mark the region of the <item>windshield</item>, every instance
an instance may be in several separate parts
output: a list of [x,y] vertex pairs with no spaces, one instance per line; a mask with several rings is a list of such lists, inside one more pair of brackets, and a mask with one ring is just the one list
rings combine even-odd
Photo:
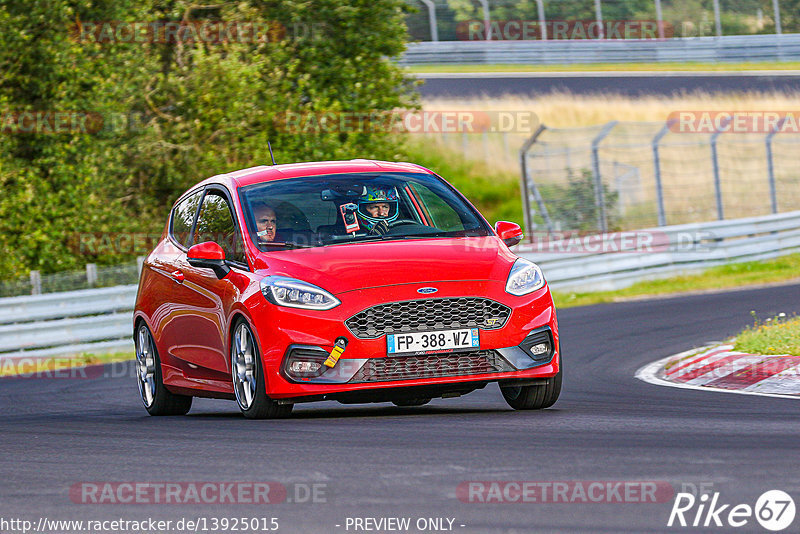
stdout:
[[251,239],[262,250],[314,247],[355,242],[423,238],[481,236],[491,235],[491,230],[478,214],[447,185],[436,177],[422,173],[352,173],[295,178],[256,184],[241,188],[239,194]]

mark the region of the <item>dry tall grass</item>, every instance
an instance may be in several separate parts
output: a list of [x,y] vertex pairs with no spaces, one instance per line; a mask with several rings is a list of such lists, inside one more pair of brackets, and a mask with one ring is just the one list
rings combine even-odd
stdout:
[[[656,224],[656,195],[652,140],[672,112],[680,111],[798,111],[800,94],[760,93],[713,95],[695,93],[674,97],[648,97],[632,98],[615,95],[579,96],[560,93],[534,98],[473,99],[469,100],[440,99],[424,101],[424,110],[522,111],[535,113],[549,129],[540,138],[529,164],[538,184],[565,184],[568,176],[591,168],[589,144],[602,125],[614,120],[620,122],[600,147],[601,174],[609,187],[620,192],[619,220],[622,227],[642,227]],[[661,175],[667,222],[671,224],[712,220],[717,217],[710,135],[669,133],[660,141]],[[771,207],[764,134],[732,134],[719,136],[718,157],[725,218],[769,214]],[[463,153],[465,159],[482,160],[511,172],[519,172],[519,148],[531,133],[515,132],[504,134],[438,134],[430,136],[430,141]],[[780,133],[774,140],[773,148],[778,207],[782,211],[800,208],[800,135]]]

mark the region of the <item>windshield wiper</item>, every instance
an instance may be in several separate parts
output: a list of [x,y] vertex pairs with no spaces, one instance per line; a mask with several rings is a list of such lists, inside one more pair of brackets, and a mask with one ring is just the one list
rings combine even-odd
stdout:
[[306,248],[316,248],[318,245],[310,245],[293,242],[262,242],[258,244],[259,246],[276,247],[283,247],[291,249]]

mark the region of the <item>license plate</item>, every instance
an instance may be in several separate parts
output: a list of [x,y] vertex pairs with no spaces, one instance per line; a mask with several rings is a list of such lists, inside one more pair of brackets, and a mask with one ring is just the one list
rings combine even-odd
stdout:
[[450,330],[387,335],[387,355],[410,354],[430,354],[452,352],[462,350],[478,349],[480,347],[479,340],[479,328]]

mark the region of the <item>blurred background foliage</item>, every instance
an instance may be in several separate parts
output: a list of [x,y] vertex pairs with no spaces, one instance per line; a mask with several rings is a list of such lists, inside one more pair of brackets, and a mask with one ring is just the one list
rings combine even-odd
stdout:
[[[85,263],[114,264],[131,259],[129,253],[107,249],[90,254],[74,245],[81,233],[161,233],[169,208],[180,193],[207,176],[269,162],[268,139],[279,162],[354,158],[404,159],[402,140],[388,133],[293,133],[280,126],[284,112],[388,110],[417,107],[413,84],[391,60],[404,50],[407,35],[404,20],[408,7],[403,0],[354,0],[345,4],[337,0],[248,0],[204,6],[183,0],[0,0],[0,115],[6,119],[20,112],[72,112],[101,114],[104,126],[96,133],[0,133],[0,280],[17,277],[35,269],[46,273],[82,267]],[[262,42],[244,39],[225,42],[98,42],[77,38],[76,25],[92,21],[265,21],[285,31]]]

